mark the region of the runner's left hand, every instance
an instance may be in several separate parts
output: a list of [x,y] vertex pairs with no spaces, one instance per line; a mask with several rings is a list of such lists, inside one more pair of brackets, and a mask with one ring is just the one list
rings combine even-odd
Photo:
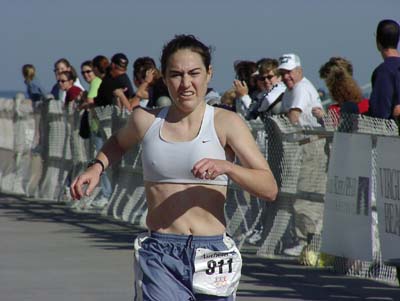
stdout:
[[191,171],[196,178],[213,180],[217,177],[222,174],[226,174],[229,170],[232,164],[231,162],[225,160],[221,160],[206,158],[204,158],[197,162],[196,162]]

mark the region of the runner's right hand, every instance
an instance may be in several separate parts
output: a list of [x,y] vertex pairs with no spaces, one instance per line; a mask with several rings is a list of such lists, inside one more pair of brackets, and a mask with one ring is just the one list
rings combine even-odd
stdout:
[[[71,195],[74,200],[80,200],[84,196],[89,196],[93,191],[99,182],[102,170],[100,164],[96,164],[91,166],[83,173],[74,179],[71,185],[70,189]],[[86,191],[84,191],[84,185],[87,185]]]

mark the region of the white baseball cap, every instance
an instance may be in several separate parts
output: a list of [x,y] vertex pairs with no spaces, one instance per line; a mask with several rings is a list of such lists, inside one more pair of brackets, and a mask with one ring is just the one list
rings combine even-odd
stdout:
[[292,53],[293,54],[283,54],[279,59],[279,65],[278,69],[291,70],[292,70],[297,67],[300,67],[301,65],[300,59],[297,55]]

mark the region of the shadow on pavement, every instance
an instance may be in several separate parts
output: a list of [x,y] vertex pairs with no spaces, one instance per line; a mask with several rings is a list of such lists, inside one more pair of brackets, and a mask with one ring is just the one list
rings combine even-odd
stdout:
[[336,275],[331,269],[325,268],[315,268],[302,266],[293,260],[270,259],[262,258],[244,254],[243,258],[244,264],[242,272],[241,288],[238,294],[238,300],[254,299],[250,297],[259,297],[259,300],[370,300],[400,300],[400,288],[388,285],[386,283],[359,278]]
[[127,223],[121,222],[102,216],[97,213],[78,213],[73,211],[64,204],[46,201],[39,201],[20,197],[12,196],[0,193],[0,209],[8,218],[12,217],[17,220],[33,222],[39,222],[60,223],[67,224],[73,227],[73,231],[77,231],[77,233],[89,236],[90,240],[93,244],[93,246],[106,249],[132,249],[133,242],[137,234],[145,231]]

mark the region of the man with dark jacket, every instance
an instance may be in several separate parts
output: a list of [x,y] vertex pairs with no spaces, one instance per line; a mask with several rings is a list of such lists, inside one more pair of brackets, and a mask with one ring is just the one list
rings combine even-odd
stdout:
[[134,90],[131,81],[126,73],[129,61],[127,57],[122,53],[117,53],[112,57],[110,67],[99,88],[97,97],[95,99],[95,106],[102,106],[113,105],[115,97],[113,92],[117,89],[123,89],[125,96],[129,99],[134,96]]
[[376,45],[384,60],[374,71],[371,78],[372,86],[372,92],[370,98],[370,105],[369,114],[373,117],[388,119],[396,119],[400,117],[400,54],[397,49],[400,33],[400,28],[398,23],[393,20],[381,20],[378,25],[376,35]]

